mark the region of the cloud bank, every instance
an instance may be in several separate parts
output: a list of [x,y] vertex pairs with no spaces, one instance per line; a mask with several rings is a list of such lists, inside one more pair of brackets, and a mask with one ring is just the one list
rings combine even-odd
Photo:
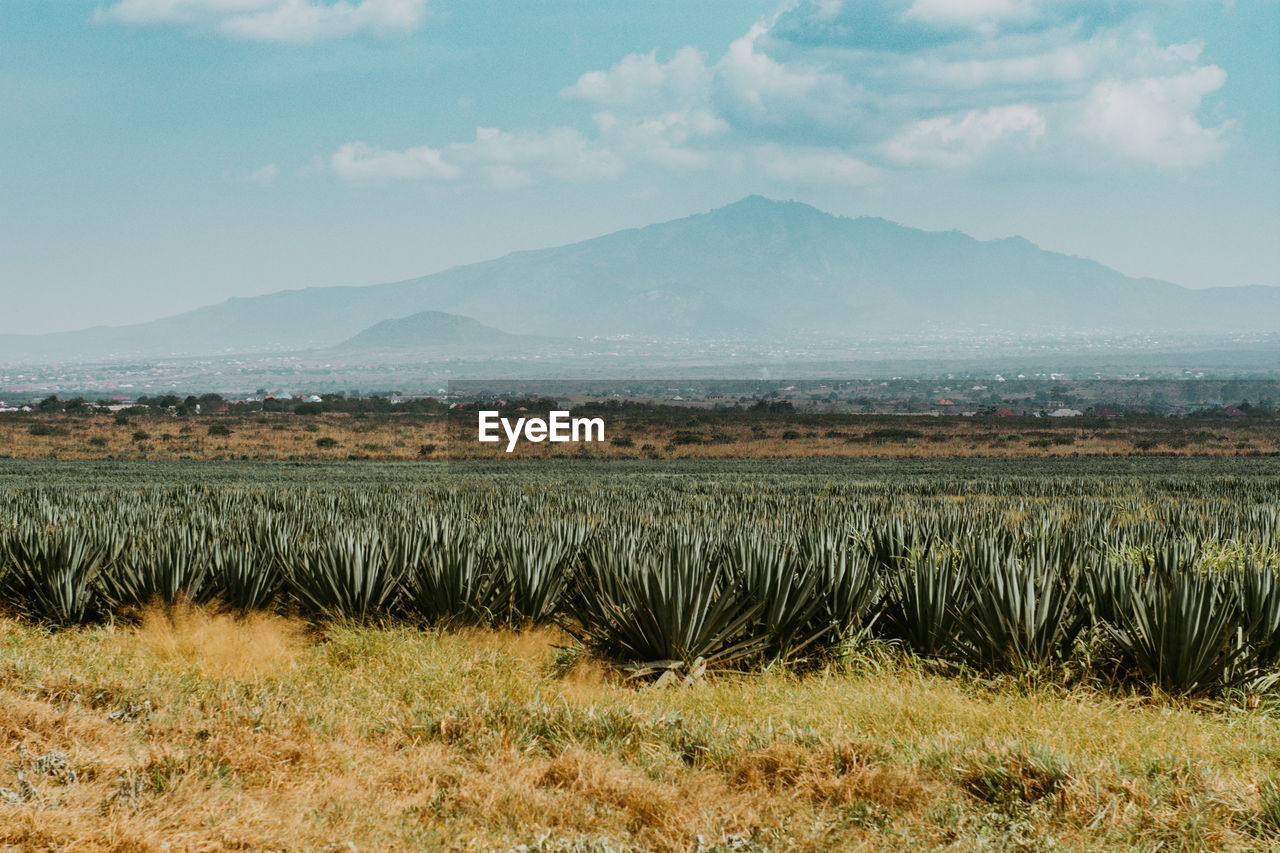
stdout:
[[384,37],[409,34],[421,28],[425,20],[427,0],[340,0],[333,2],[318,0],[116,0],[96,11],[96,20],[132,25],[175,25],[210,30],[240,39],[274,42],[307,43],[346,37],[364,33]]
[[[688,45],[664,57],[656,50],[626,55],[610,67],[586,71],[558,94],[583,110],[579,125],[513,130],[478,128],[475,139],[388,152],[353,141],[328,157],[333,174],[352,183],[477,180],[499,187],[520,187],[543,180],[609,180],[639,170],[751,172],[782,184],[873,185],[907,171],[997,170],[1024,163],[1062,170],[1113,168],[1190,169],[1221,159],[1230,138],[1231,121],[1208,122],[1204,116],[1228,77],[1222,67],[1202,62],[1199,43],[1160,44],[1151,25],[1164,0],[1117,0],[1107,3],[1054,0],[802,0],[771,20],[757,23],[715,56]],[[263,5],[267,0],[224,0],[223,5]],[[177,4],[177,0],[120,0],[131,3]]]

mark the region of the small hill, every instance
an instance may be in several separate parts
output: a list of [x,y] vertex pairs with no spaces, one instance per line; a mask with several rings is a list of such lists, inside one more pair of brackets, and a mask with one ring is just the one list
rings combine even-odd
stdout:
[[445,353],[475,357],[530,349],[548,344],[553,339],[524,335],[513,335],[483,324],[472,318],[438,311],[424,311],[406,317],[379,322],[332,348],[342,353],[395,354],[424,353]]

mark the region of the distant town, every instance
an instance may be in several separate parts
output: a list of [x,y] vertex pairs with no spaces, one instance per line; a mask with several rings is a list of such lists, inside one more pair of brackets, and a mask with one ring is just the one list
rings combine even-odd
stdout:
[[459,380],[422,394],[391,390],[362,393],[314,393],[262,388],[247,394],[113,394],[103,397],[15,394],[0,402],[0,413],[105,413],[112,414],[243,415],[262,411],[298,414],[401,412],[435,413],[483,401],[505,406],[510,400],[545,400],[556,406],[671,407],[700,410],[745,409],[782,403],[801,414],[850,414],[943,417],[1120,418],[1124,417],[1215,418],[1276,418],[1280,380],[1259,379],[1149,378],[1071,380],[1057,374],[995,374],[984,381],[892,378],[883,380],[625,380]]

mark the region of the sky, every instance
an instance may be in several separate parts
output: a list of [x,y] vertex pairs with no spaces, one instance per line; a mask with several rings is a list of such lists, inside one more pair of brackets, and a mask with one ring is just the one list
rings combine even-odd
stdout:
[[1096,259],[1130,275],[1157,277],[1192,287],[1280,283],[1280,3],[1275,0],[800,0],[1,0],[0,5],[0,331],[34,333],[147,320],[239,296],[312,286],[370,284],[405,279],[519,250],[557,245],[713,209],[752,193],[802,201],[838,215],[877,215],[926,230],[960,230],[985,240],[1019,234],[1048,249]]

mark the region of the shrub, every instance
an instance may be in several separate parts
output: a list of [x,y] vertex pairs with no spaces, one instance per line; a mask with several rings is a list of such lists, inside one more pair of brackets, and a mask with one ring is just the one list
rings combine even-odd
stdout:
[[268,607],[280,592],[284,582],[280,559],[268,544],[269,533],[264,533],[260,526],[257,541],[242,539],[216,545],[212,548],[208,579],[209,597],[216,597],[220,603],[242,614],[254,610]]
[[547,535],[542,531],[536,533],[518,529],[496,538],[495,559],[502,592],[498,616],[515,625],[526,623],[540,624],[549,621],[556,613],[561,600],[573,579],[573,570],[579,544],[585,535],[586,527],[577,528],[577,536],[569,531],[576,525],[562,524],[556,526],[561,535]]
[[732,573],[740,577],[745,597],[763,604],[746,633],[768,637],[762,652],[766,657],[783,660],[800,653],[811,644],[819,640],[827,628],[822,623],[825,607],[823,580],[817,564],[803,559],[788,542],[773,537],[748,535],[741,537],[729,547],[727,554]]
[[1238,580],[1240,601],[1242,606],[1242,636],[1249,654],[1248,666],[1254,670],[1263,670],[1280,664],[1280,572],[1257,565],[1250,565],[1241,568]]

